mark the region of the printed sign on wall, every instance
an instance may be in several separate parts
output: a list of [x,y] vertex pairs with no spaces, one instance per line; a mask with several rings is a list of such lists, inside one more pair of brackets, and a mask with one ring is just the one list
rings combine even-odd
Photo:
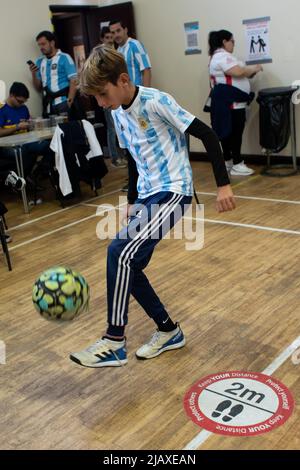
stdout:
[[269,34],[270,24],[270,17],[261,18],[244,20],[243,19],[243,23],[245,27],[246,49],[246,65],[252,64],[271,63],[272,59],[270,53],[270,39]]
[[199,21],[194,21],[196,22],[192,22],[184,23],[184,27],[186,44],[185,55],[198,54],[202,53],[199,44]]

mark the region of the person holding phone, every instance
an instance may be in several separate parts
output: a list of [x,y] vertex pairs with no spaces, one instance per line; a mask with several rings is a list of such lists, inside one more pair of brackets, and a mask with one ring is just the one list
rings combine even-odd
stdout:
[[43,91],[43,114],[46,118],[49,114],[59,114],[64,112],[68,112],[72,105],[77,91],[77,76],[76,67],[74,62],[70,55],[63,52],[57,48],[55,35],[49,31],[42,31],[37,35],[36,40],[42,54],[35,62],[28,60],[27,63],[32,74],[32,81],[35,88],[39,92]]

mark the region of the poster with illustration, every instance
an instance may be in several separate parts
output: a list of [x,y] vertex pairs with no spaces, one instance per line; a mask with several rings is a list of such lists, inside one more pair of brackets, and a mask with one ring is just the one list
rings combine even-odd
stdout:
[[246,50],[246,65],[253,64],[271,63],[272,61],[270,50],[270,39],[269,35],[270,25],[270,17],[265,17],[261,18],[244,20],[243,23],[245,28]]
[[75,63],[77,70],[78,75],[80,74],[83,68],[86,58],[84,45],[77,45],[79,46],[74,46],[73,50],[74,54]]

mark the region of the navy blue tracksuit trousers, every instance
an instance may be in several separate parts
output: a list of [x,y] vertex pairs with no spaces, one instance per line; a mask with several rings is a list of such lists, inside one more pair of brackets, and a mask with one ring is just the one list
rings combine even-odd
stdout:
[[124,327],[128,321],[128,309],[130,293],[135,298],[149,316],[155,321],[163,315],[168,316],[164,307],[142,270],[148,265],[156,245],[184,214],[192,200],[192,196],[185,196],[169,192],[161,192],[144,199],[138,199],[135,204],[133,214],[129,220],[128,226],[119,232],[108,248],[107,269],[108,324],[117,327]]

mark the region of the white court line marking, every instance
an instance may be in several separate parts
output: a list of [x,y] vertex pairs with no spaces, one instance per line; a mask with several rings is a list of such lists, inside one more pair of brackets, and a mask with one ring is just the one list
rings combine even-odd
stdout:
[[[296,235],[300,235],[300,231],[295,231],[286,229],[282,229],[264,226],[253,225],[249,224],[244,224],[231,222],[216,220],[191,217],[184,216],[183,219],[194,220],[198,220],[203,221],[209,223],[213,223],[223,225],[235,226],[245,228],[267,231],[283,233]],[[84,221],[88,220],[101,214],[101,212],[79,220],[45,233],[40,236],[34,238],[14,246],[9,249],[11,251],[41,239],[70,227],[74,226]],[[120,207],[126,205],[126,203],[119,206],[112,206],[110,209],[104,206],[98,205],[95,207],[103,207],[103,213],[107,211],[115,210],[120,210]]]
[[[39,221],[45,219],[54,215],[62,213],[66,211],[83,205],[83,203],[82,202],[78,203],[78,204],[64,208],[62,208],[58,210],[45,215],[35,219],[33,219],[19,225],[12,227],[9,228],[9,231],[15,230],[22,227],[26,226]],[[117,193],[121,191],[121,189],[113,191],[99,196],[96,196],[86,201],[87,202],[95,200]]]
[[81,206],[86,207],[91,207],[95,208],[99,207],[103,208],[101,207],[106,207],[101,204],[92,204],[82,203]]
[[92,218],[96,217],[96,214],[93,214],[85,218],[81,219],[66,225],[45,233],[39,236],[33,238],[10,248],[9,250],[10,252],[24,246],[36,241],[40,240],[51,235],[55,233],[57,233],[68,228],[76,225],[80,223],[88,220]]
[[[44,238],[48,236],[66,229],[88,220],[92,218],[97,217],[103,215],[107,212],[114,210],[119,210],[119,206],[108,208],[104,206],[96,206],[102,208],[102,211],[97,211],[97,213],[91,215],[68,224],[60,227],[51,231],[50,231],[26,241],[14,246],[9,249],[10,252],[19,248],[26,245]],[[127,204],[122,204],[125,205]]]
[[[234,194],[234,197],[237,198],[249,200],[256,200],[260,201],[273,202],[286,203],[291,204],[300,205],[300,201],[287,200],[283,199],[264,198],[260,197],[245,196],[241,196]],[[202,195],[217,196],[217,194],[216,193],[206,192],[196,192],[196,194]]]
[[[268,366],[261,373],[271,376],[300,346],[300,336],[299,336]],[[218,435],[207,430],[203,430],[192,440],[185,446],[183,450],[195,450],[204,443],[207,439],[213,435],[215,436]]]
[[[97,204],[87,204],[83,203],[82,205],[90,207],[96,207],[96,208],[100,207],[106,209],[111,208],[111,205],[99,204],[101,205]],[[125,204],[121,204],[117,206],[114,206],[115,209],[120,211],[120,209],[121,211],[123,206],[127,205],[127,203],[123,203]]]
[[184,216],[183,219],[194,220],[204,221],[204,222],[216,224],[233,226],[258,230],[268,231],[275,232],[290,234],[296,235],[300,235],[300,231],[291,230],[287,229],[283,229],[272,227],[255,225],[253,224],[247,224],[232,222],[217,220],[211,219],[207,219]]
[[[85,205],[90,206],[86,203],[114,194],[115,194],[121,191],[121,187],[120,189],[112,191],[108,193],[98,196],[92,198],[85,201],[69,207],[60,209],[35,219],[33,219],[22,224],[15,226],[9,228],[10,232],[17,229],[31,224],[55,215],[80,206]],[[239,196],[235,195],[235,198],[254,200],[273,202],[286,203],[291,204],[300,205],[300,201],[285,200],[279,199],[261,198],[257,197],[245,196]],[[200,195],[216,196],[216,193],[204,192],[195,192]],[[94,205],[89,205],[92,206]]]

